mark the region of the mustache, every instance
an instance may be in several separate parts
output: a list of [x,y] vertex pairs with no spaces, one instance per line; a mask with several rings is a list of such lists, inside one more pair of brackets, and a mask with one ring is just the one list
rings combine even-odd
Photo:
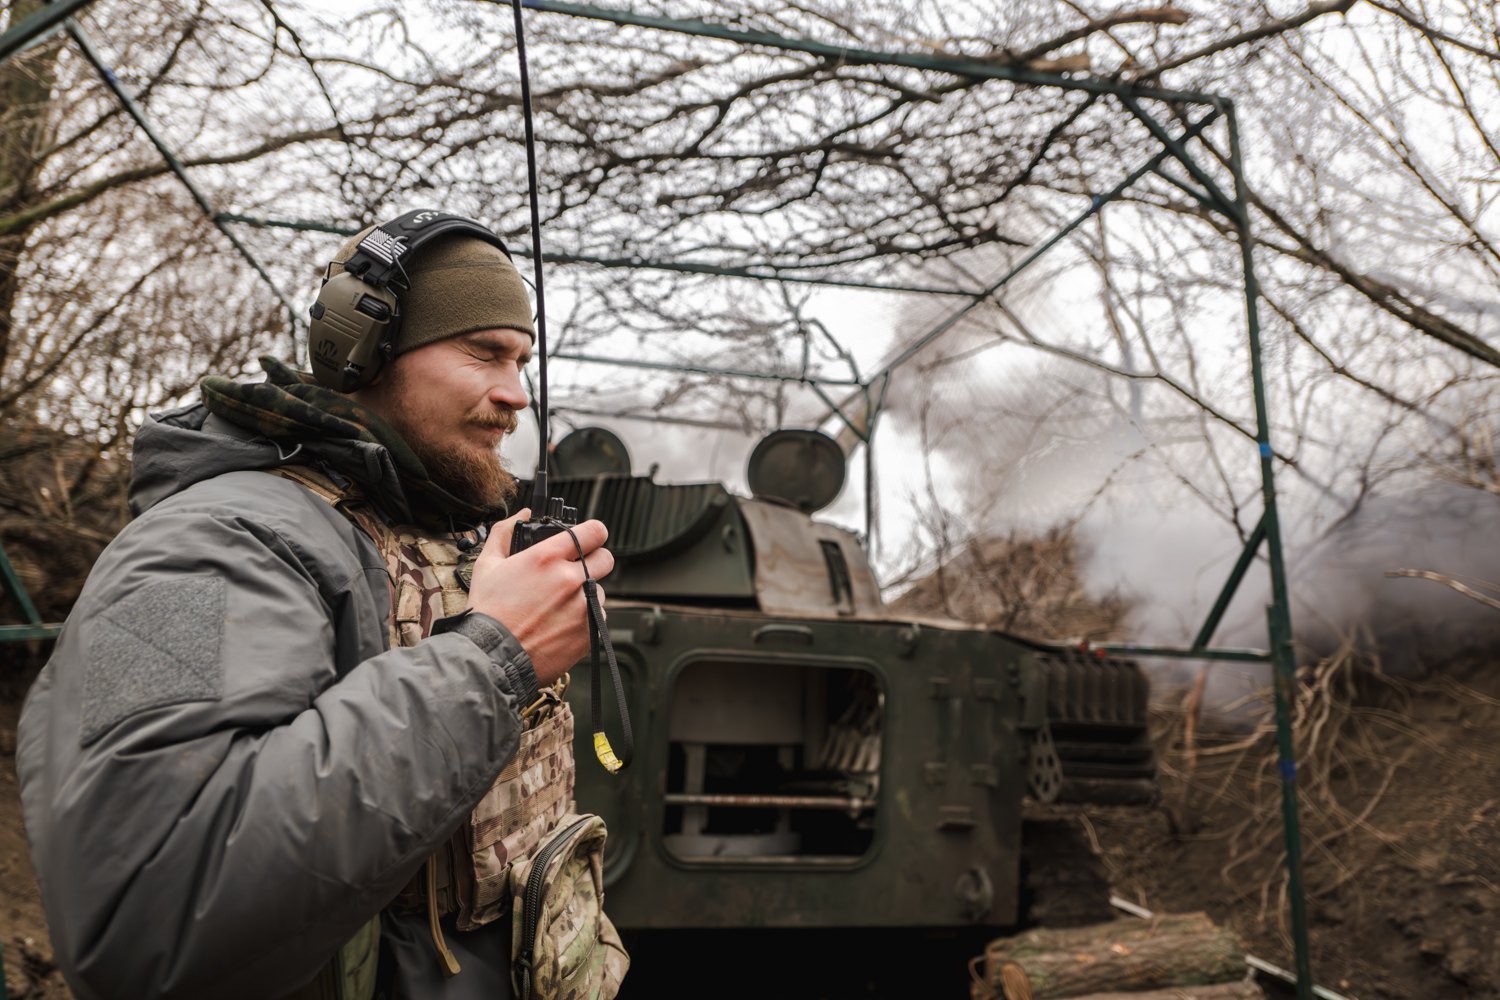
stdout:
[[470,418],[468,422],[472,425],[487,428],[499,429],[508,434],[516,430],[518,423],[518,416],[512,411],[502,411],[493,413],[478,415]]

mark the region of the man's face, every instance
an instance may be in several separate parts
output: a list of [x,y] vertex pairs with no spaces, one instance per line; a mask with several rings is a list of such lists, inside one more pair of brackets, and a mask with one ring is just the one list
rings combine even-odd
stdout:
[[414,451],[435,483],[455,496],[476,505],[493,506],[510,499],[516,491],[515,480],[503,466],[497,450],[502,437],[516,428],[516,412],[529,404],[521,379],[521,370],[531,357],[531,337],[514,329],[490,329],[453,337],[419,347],[395,358],[375,382],[356,396],[390,423]]

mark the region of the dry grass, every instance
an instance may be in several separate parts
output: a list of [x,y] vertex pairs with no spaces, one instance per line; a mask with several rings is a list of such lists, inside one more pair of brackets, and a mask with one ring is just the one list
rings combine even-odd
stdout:
[[[1349,646],[1299,671],[1290,706],[1293,756],[1307,899],[1313,911],[1323,902],[1378,919],[1382,911],[1399,918],[1403,900],[1383,898],[1383,886],[1411,883],[1477,887],[1497,904],[1484,912],[1500,911],[1494,820],[1500,800],[1487,790],[1500,775],[1500,747],[1491,736],[1500,724],[1500,689],[1490,663],[1414,681],[1389,676]],[[1199,731],[1191,692],[1177,708],[1158,712],[1162,790],[1172,831],[1181,842],[1210,842],[1228,907],[1248,911],[1255,925],[1274,930],[1286,954],[1291,952],[1281,758],[1269,690],[1257,697],[1267,706],[1261,721],[1248,734],[1204,738]]]

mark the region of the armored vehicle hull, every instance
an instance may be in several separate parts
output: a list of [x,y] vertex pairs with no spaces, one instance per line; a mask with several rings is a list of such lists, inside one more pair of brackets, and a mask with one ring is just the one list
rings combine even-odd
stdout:
[[[1154,762],[1146,731],[1147,683],[1137,664],[956,623],[901,619],[884,607],[858,539],[785,503],[736,497],[717,484],[663,486],[641,477],[607,475],[554,481],[553,487],[584,515],[609,524],[618,569],[607,581],[609,622],[635,734],[635,761],[617,776],[594,765],[587,674],[579,671],[567,694],[579,721],[576,796],[580,808],[602,814],[611,829],[604,871],[611,917],[626,929],[1008,927],[1019,922],[1026,904],[1022,806],[1027,798],[1040,802],[1146,802],[1154,795]],[[612,696],[606,695],[603,715],[610,733],[618,731]]]

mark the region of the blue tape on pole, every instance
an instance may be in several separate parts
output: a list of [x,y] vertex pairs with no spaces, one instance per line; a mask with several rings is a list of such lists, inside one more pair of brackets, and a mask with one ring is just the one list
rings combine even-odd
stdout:
[[1279,768],[1283,781],[1289,783],[1295,782],[1296,778],[1296,765],[1294,760],[1284,760],[1279,763]]
[[1274,454],[1271,445],[1267,442],[1262,442],[1259,446],[1259,450],[1262,457],[1269,458]]

